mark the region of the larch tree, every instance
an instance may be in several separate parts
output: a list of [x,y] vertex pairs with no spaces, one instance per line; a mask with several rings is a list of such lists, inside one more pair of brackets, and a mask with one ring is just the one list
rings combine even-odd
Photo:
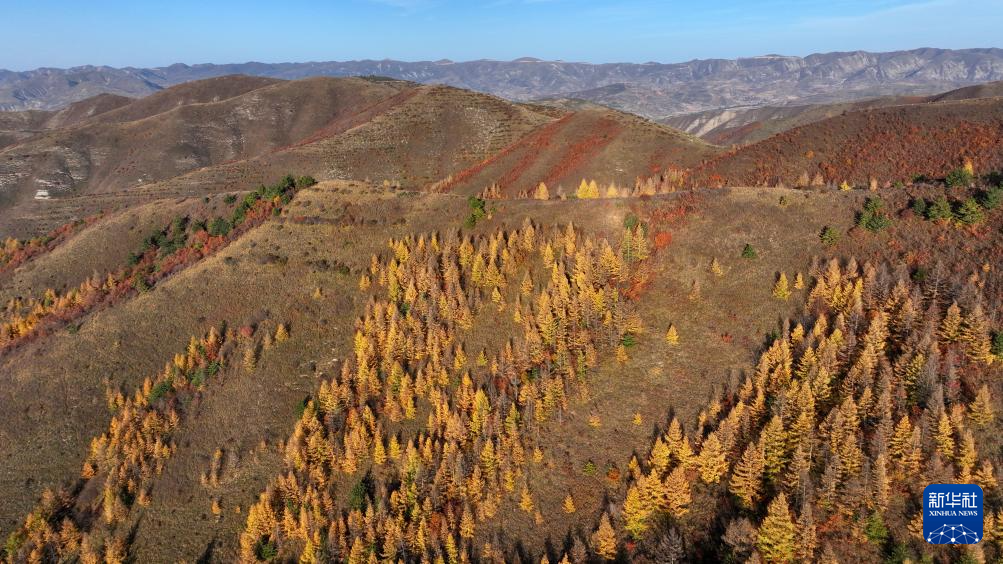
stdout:
[[663,498],[665,506],[665,510],[674,517],[679,518],[688,513],[688,508],[692,500],[691,487],[691,483],[683,466],[678,466],[669,473],[663,484],[664,492]]
[[935,434],[935,442],[937,446],[937,451],[948,460],[953,460],[955,455],[955,446],[954,431],[949,418],[946,412],[942,412],[938,421],[937,428]]
[[812,505],[808,499],[802,505],[802,510],[797,522],[797,529],[795,554],[798,559],[805,562],[810,562],[814,561],[816,551],[818,546],[817,531],[813,515]]
[[728,469],[728,463],[719,438],[716,432],[710,434],[701,446],[700,452],[697,458],[697,462],[701,479],[708,484],[713,484],[717,483]]
[[604,512],[600,520],[600,524],[592,536],[592,547],[597,555],[606,560],[615,560],[617,552],[617,544],[616,535],[609,518],[608,514]]
[[965,345],[965,351],[969,358],[975,361],[991,364],[995,358],[991,351],[991,342],[989,334],[988,322],[981,306],[977,304],[965,318],[959,335],[960,339]]
[[741,502],[744,507],[752,510],[759,499],[762,492],[762,488],[764,465],[764,459],[762,449],[757,443],[752,443],[745,450],[739,462],[736,466],[732,477],[729,483],[729,489]]
[[787,277],[785,273],[781,272],[773,288],[773,296],[778,299],[785,300],[789,299],[790,295],[791,294]]
[[[648,527],[648,520],[651,514],[653,508],[650,507],[642,491],[645,487],[643,483],[639,482],[628,489],[624,504],[624,529],[636,540],[641,540]],[[648,480],[643,475],[641,481]]]
[[756,547],[764,561],[770,563],[783,563],[790,562],[794,559],[796,527],[791,518],[786,494],[781,492],[769,505],[767,514],[758,532],[756,543]]
[[985,428],[994,420],[994,410],[990,392],[988,386],[984,384],[979,390],[974,401],[969,405],[970,416],[971,420],[980,428]]
[[787,461],[788,434],[784,428],[783,420],[776,414],[763,429],[760,439],[760,443],[763,454],[765,475],[771,482],[776,480]]
[[961,310],[956,301],[954,302],[949,307],[945,316],[940,326],[940,335],[943,340],[947,342],[955,342],[959,337],[961,332],[962,322]]
[[679,342],[679,337],[678,332],[674,324],[671,324],[668,329],[665,336],[665,341],[670,345],[677,345]]
[[573,496],[569,492],[566,496],[563,503],[563,508],[564,512],[568,514],[572,514],[576,512],[576,508]]
[[712,274],[718,277],[722,277],[725,273],[723,268],[720,263],[716,257],[714,257],[711,262],[709,269]]
[[280,323],[277,327],[274,338],[275,342],[281,343],[285,341],[289,338],[288,330],[285,323]]

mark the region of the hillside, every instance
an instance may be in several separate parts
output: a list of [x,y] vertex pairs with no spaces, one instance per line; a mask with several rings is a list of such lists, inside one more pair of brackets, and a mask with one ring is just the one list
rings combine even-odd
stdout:
[[521,101],[555,97],[578,97],[653,119],[716,108],[836,102],[887,95],[929,94],[978,83],[1003,79],[1003,53],[998,49],[918,49],[885,53],[853,52],[820,53],[802,57],[771,55],[730,60],[712,59],[673,63],[619,63],[595,64],[522,58],[512,61],[438,61],[406,62],[389,60],[268,64],[264,63],[176,65],[154,68],[83,67],[68,69],[40,69],[18,73],[0,70],[0,110],[55,109],[103,92],[132,97],[147,95],[180,83],[225,75],[242,74],[292,80],[315,76],[380,76],[431,84],[443,84]]
[[993,82],[954,90],[929,96],[890,96],[858,101],[827,104],[775,106],[744,108],[725,108],[682,115],[664,119],[662,123],[697,136],[717,145],[744,145],[765,139],[775,134],[803,125],[850,112],[891,106],[998,97],[1003,95],[1003,82]]
[[520,140],[472,167],[453,175],[441,188],[462,193],[476,193],[488,186],[497,186],[501,194],[510,196],[531,192],[542,181],[557,193],[572,194],[582,179],[599,179],[605,189],[609,184],[632,187],[638,176],[644,177],[656,174],[666,167],[688,168],[717,153],[717,149],[681,133],[630,115],[605,109],[590,108],[568,114],[535,130]]
[[860,101],[814,105],[770,106],[747,108],[728,108],[681,115],[661,120],[664,124],[699,137],[710,143],[724,146],[731,145],[745,145],[757,142],[793,128],[855,111],[921,102],[928,98],[917,96],[911,97],[892,96]]
[[[101,217],[17,268],[3,283],[25,298],[55,287],[54,313],[38,336],[9,341],[0,354],[0,393],[10,409],[0,410],[0,527],[11,560],[111,557],[146,562],[364,558],[368,533],[377,551],[404,559],[463,553],[512,561],[624,559],[631,561],[722,560],[767,551],[770,525],[782,517],[814,536],[789,548],[806,559],[874,560],[884,553],[949,558],[955,551],[926,544],[910,533],[917,473],[942,480],[969,473],[990,492],[998,458],[998,418],[1001,390],[998,363],[989,363],[989,330],[999,330],[998,312],[978,308],[1003,298],[1003,276],[988,264],[1001,257],[999,208],[968,228],[922,220],[909,210],[910,200],[944,195],[940,185],[878,190],[891,225],[875,233],[853,225],[870,192],[749,188],[624,198],[565,200],[500,199],[472,225],[464,195],[419,193],[352,181],[284,183],[253,193],[167,200]],[[87,257],[120,240],[93,273],[67,270],[69,256]],[[83,307],[61,298],[80,281]],[[867,540],[878,519],[890,533]],[[234,218],[224,235],[212,218]],[[823,226],[844,235],[823,243]]]
[[753,144],[731,150],[692,170],[692,181],[698,185],[775,185],[802,186],[817,180],[825,183],[867,185],[872,177],[880,183],[910,182],[916,177],[943,178],[970,158],[978,172],[984,174],[1003,168],[1003,156],[998,141],[1003,133],[1003,97],[887,107],[847,113],[791,129]]
[[[324,179],[369,179],[414,189],[426,189],[457,175],[464,183],[448,182],[466,193],[477,193],[502,177],[517,190],[532,188],[542,181],[565,185],[569,190],[583,178],[632,186],[637,177],[646,177],[665,168],[682,169],[716,152],[712,147],[646,120],[603,108],[577,112],[530,104],[520,105],[471,91],[382,79],[318,78],[290,81],[236,76],[186,83],[128,103],[105,104],[105,98],[80,103],[57,115],[26,113],[0,114],[28,137],[0,151],[0,206],[13,210],[0,218],[0,231],[24,236],[40,234],[69,221],[107,210],[174,196],[190,196],[242,188],[296,170]],[[555,142],[548,150],[530,155],[535,161],[517,166],[510,161],[548,136]],[[83,111],[88,104],[108,111]],[[486,167],[485,175],[471,172]]]

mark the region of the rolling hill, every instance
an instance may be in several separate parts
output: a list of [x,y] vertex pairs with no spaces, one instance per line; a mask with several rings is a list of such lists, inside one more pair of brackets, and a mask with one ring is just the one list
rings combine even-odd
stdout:
[[[196,195],[264,183],[292,169],[324,179],[367,179],[422,190],[456,175],[449,184],[467,193],[478,193],[501,177],[508,190],[530,190],[543,180],[572,190],[582,178],[627,185],[664,168],[686,168],[715,153],[714,147],[660,125],[602,107],[579,112],[529,104],[515,104],[489,95],[443,86],[428,86],[386,79],[315,78],[292,81],[236,76],[186,83],[128,103],[119,98],[104,111],[83,111],[84,104],[106,109],[105,97],[69,108],[58,115],[15,113],[6,118],[23,138],[0,151],[0,204],[13,210],[0,220],[1,227],[31,226],[36,234],[100,210],[172,195]],[[526,148],[553,141],[545,151],[528,154]]]

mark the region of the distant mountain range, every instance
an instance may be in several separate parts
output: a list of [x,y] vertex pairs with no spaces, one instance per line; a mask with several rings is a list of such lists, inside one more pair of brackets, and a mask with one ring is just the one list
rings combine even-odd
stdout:
[[45,68],[22,72],[0,70],[0,110],[57,109],[101,93],[141,97],[184,82],[234,74],[290,79],[318,76],[383,76],[422,83],[450,85],[496,95],[513,100],[585,100],[655,119],[710,109],[835,102],[887,95],[913,95],[930,94],[974,84],[1003,79],[1003,50],[994,48],[957,50],[929,49],[878,53],[858,51],[816,54],[805,57],[771,55],[731,60],[717,59],[670,64],[652,63],[624,63],[596,64],[538,60],[527,58],[510,61],[453,61],[403,62],[394,60],[333,62],[174,65],[154,68],[120,68],[88,66],[65,69]]

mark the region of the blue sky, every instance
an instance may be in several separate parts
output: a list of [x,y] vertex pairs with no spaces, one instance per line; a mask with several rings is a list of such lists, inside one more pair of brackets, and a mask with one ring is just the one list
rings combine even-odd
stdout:
[[676,62],[699,58],[729,58],[767,54],[803,55],[818,52],[858,49],[880,51],[926,47],[1000,47],[1003,0],[688,0],[352,0],[302,1],[175,0],[168,2],[105,0],[0,0],[4,46],[0,51],[0,68],[23,70],[44,66],[61,67],[89,64],[120,66],[159,66],[177,62],[267,62],[375,59],[430,60],[513,59],[521,56],[591,62]]

